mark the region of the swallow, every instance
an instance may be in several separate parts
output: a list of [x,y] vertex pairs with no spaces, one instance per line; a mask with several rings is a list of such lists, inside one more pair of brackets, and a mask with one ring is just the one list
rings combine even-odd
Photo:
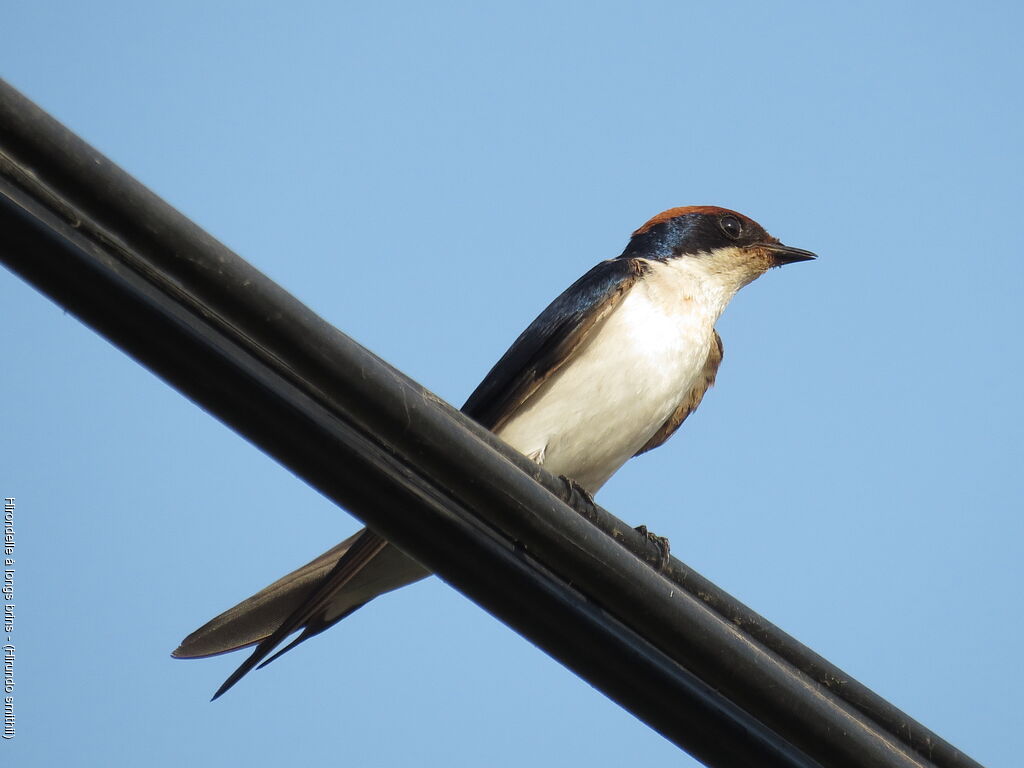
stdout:
[[[552,302],[515,341],[466,401],[462,411],[532,460],[594,495],[628,459],[661,446],[697,408],[716,377],[724,351],[715,323],[738,290],[772,268],[816,258],[814,253],[782,244],[751,219],[735,211],[711,206],[688,206],[663,211],[634,232],[620,256],[598,263]],[[427,570],[376,533],[366,528],[215,618],[185,638],[172,655],[178,658],[206,657],[258,644],[253,653],[225,682],[213,697],[218,698],[254,667],[261,666],[340,621],[376,597],[431,575]],[[271,656],[275,648],[297,629],[302,631],[293,642]]]

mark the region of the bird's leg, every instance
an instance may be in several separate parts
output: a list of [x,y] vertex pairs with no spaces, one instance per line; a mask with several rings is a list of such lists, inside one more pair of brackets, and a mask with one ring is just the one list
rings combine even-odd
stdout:
[[561,499],[579,513],[588,517],[587,510],[593,511],[596,505],[592,494],[576,481],[564,475],[560,475],[559,477],[565,487]]
[[[561,500],[587,519],[593,520],[597,508],[592,494],[575,480],[564,475],[559,475],[564,487],[563,493],[559,495]],[[645,525],[640,525],[634,529],[657,546],[660,554],[656,567],[662,573],[667,572],[670,556],[670,545],[667,537],[660,536],[648,531]]]
[[636,531],[644,536],[658,547],[661,555],[657,568],[659,572],[663,573],[667,572],[670,559],[670,543],[667,537],[660,536],[649,531],[645,525],[640,525],[635,528]]

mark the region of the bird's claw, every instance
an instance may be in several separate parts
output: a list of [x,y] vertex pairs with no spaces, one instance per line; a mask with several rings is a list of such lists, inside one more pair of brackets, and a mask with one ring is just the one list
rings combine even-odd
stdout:
[[657,564],[657,570],[662,573],[667,573],[670,560],[670,543],[667,537],[660,536],[649,531],[645,525],[640,525],[634,529],[641,534],[658,547],[660,553],[660,557]]
[[585,515],[584,507],[592,510],[596,505],[592,494],[575,480],[561,474],[559,477],[565,487],[562,499],[565,503],[572,507],[578,512]]

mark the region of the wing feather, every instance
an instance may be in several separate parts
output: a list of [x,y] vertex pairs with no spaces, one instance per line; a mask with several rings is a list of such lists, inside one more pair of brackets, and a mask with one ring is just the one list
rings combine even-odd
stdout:
[[489,429],[496,430],[551,376],[568,360],[594,327],[612,311],[629,289],[646,271],[644,263],[638,259],[616,258],[599,263],[578,280],[550,304],[517,339],[466,401],[461,411]]
[[430,573],[392,545],[387,546],[355,576],[343,582],[344,589],[339,589],[335,577],[339,562],[354,559],[348,554],[355,544],[373,532],[363,529],[304,566],[288,574],[241,603],[219,615],[188,636],[172,654],[177,658],[196,658],[224,653],[263,641],[284,624],[315,594],[320,600],[304,626],[312,635],[331,625],[376,596],[426,577]]

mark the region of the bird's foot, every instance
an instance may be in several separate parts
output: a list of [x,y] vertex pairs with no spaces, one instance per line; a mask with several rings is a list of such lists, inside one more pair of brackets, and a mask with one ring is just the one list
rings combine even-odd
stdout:
[[644,536],[658,547],[660,552],[660,557],[657,566],[657,570],[662,573],[667,572],[670,559],[670,547],[669,538],[657,535],[649,531],[645,525],[640,525],[635,528],[636,531]]
[[564,491],[561,497],[564,502],[581,514],[586,515],[586,509],[592,510],[597,507],[592,494],[576,481],[564,475],[559,476],[564,486]]

